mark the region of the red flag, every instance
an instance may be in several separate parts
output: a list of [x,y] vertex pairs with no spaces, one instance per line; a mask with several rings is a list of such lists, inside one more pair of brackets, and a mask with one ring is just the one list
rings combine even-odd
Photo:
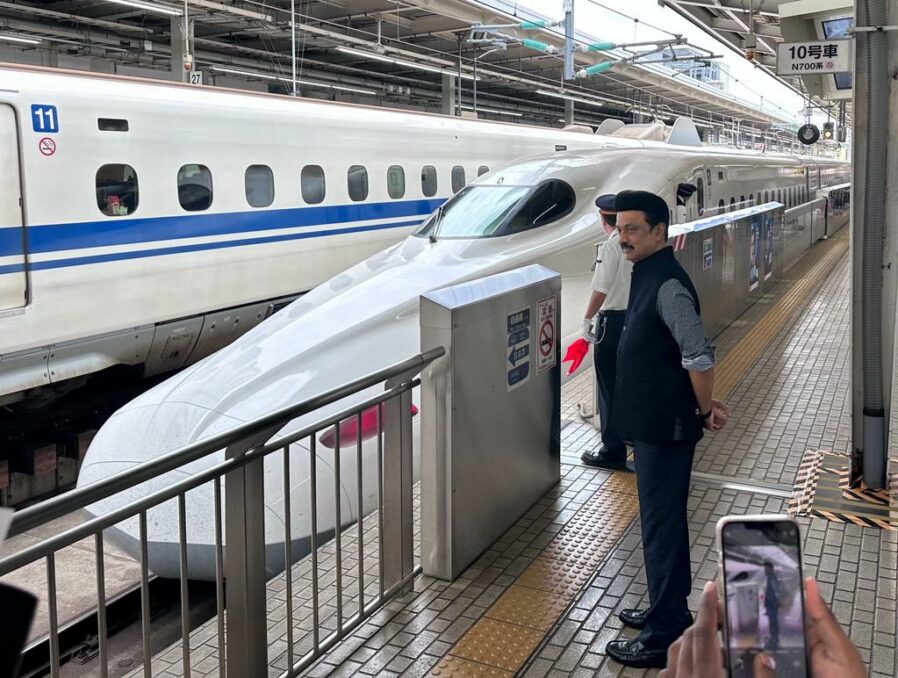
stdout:
[[569,375],[573,374],[579,367],[589,351],[589,345],[584,338],[579,338],[569,345],[564,358],[561,362],[570,362],[572,363],[567,373]]

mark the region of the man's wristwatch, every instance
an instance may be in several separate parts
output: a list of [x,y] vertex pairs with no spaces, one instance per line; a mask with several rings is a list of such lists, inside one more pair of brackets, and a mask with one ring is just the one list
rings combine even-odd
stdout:
[[697,413],[699,417],[702,421],[705,421],[710,418],[713,413],[713,409],[714,408],[710,409],[705,413],[701,413],[699,409],[696,410]]

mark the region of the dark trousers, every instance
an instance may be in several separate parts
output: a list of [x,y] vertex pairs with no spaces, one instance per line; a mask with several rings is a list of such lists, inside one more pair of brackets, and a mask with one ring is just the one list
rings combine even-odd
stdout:
[[691,575],[687,511],[687,507],[691,470],[695,447],[695,442],[671,442],[663,446],[634,440],[637,488],[639,498],[644,558],[650,601],[650,609],[646,618],[646,626],[638,637],[649,648],[666,648],[676,640],[690,623],[687,599],[691,591]]
[[600,313],[595,334],[601,341],[594,346],[594,360],[599,390],[599,406],[602,430],[602,442],[609,455],[622,461],[626,461],[626,446],[620,438],[612,434],[608,426],[612,397],[615,389],[617,355],[625,314],[621,311]]

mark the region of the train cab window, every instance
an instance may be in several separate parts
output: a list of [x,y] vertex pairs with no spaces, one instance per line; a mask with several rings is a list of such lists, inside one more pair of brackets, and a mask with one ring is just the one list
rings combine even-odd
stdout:
[[401,166],[393,165],[388,168],[387,173],[387,187],[390,198],[395,199],[399,199],[403,197],[405,193],[405,177],[404,170]]
[[699,216],[703,215],[704,211],[704,182],[702,177],[698,177],[696,184],[697,184],[697,192],[696,190],[697,200],[698,214]]
[[559,180],[550,180],[536,187],[522,186],[510,186],[474,185],[465,187],[427,220],[415,234],[420,237],[443,238],[480,238],[511,235],[546,225],[561,218],[572,211],[576,203],[576,195],[571,185]]
[[122,164],[108,164],[100,167],[96,175],[96,191],[97,205],[101,213],[110,217],[127,216],[132,214],[137,210],[139,199],[138,179],[135,171],[130,165]]
[[437,172],[434,166],[429,165],[422,167],[421,178],[422,192],[425,197],[431,197],[436,195],[438,187]]
[[478,168],[477,175],[478,177],[483,175],[489,172],[489,167],[483,165]]
[[177,175],[179,203],[185,211],[202,211],[207,209],[212,205],[213,195],[213,185],[211,172],[205,165],[195,164],[188,164],[181,167]]
[[245,196],[248,204],[253,207],[259,208],[271,205],[274,199],[274,180],[273,173],[270,167],[266,165],[250,165],[245,172]]
[[324,170],[321,166],[315,165],[305,165],[301,171],[301,193],[303,201],[308,204],[319,204],[325,199],[326,191],[326,182]]
[[451,184],[453,193],[456,193],[464,187],[466,183],[464,167],[459,166],[453,166],[451,173]]
[[349,168],[347,176],[349,198],[354,201],[364,201],[368,196],[369,191],[367,170],[364,166],[358,165],[354,165]]

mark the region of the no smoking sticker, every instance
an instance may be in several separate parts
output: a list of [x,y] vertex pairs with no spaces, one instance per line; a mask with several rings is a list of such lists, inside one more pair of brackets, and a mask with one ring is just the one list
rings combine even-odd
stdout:
[[41,154],[48,157],[53,155],[56,151],[57,146],[55,141],[48,137],[44,137],[39,140],[39,150]]
[[537,359],[537,375],[556,366],[557,340],[557,328],[556,297],[554,296],[538,302],[537,337],[538,344]]

